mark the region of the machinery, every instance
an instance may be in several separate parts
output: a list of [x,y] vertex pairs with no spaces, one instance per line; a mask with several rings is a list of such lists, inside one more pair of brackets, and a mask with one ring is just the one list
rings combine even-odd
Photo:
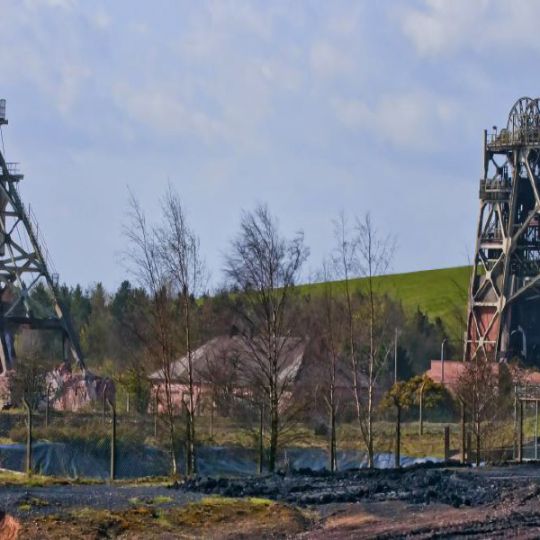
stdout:
[[518,358],[526,365],[540,367],[540,98],[522,97],[511,108],[505,128],[491,132],[484,131],[484,169],[479,188],[480,203],[475,256],[469,294],[468,317],[464,351],[465,360],[470,361],[479,358],[501,362]]
[[[18,169],[18,164],[7,162],[2,148],[0,152],[0,341],[0,374],[4,374],[14,367],[15,352],[14,347],[14,335],[18,327],[22,326],[31,329],[47,329],[60,331],[63,338],[64,360],[68,361],[72,357],[84,372],[85,367],[78,341],[69,319],[59,298],[55,276],[51,271],[44,242],[38,236],[38,228],[29,208],[25,208],[17,188],[18,184],[23,178]],[[40,305],[31,293],[40,281],[44,284],[50,293],[53,309],[51,313],[50,306]],[[5,100],[0,100],[0,127],[7,124]]]

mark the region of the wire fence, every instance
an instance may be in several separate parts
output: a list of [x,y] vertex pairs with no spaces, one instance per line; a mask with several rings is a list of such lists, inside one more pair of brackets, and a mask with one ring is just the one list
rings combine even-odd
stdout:
[[[121,479],[170,476],[172,469],[171,448],[174,448],[179,476],[186,472],[186,418],[182,415],[175,416],[172,433],[166,416],[151,410],[143,414],[127,410],[126,406],[98,403],[90,410],[71,412],[25,408],[3,411],[0,415],[0,468],[69,478]],[[253,419],[234,419],[207,413],[195,415],[197,474],[204,476],[241,476],[267,472],[269,437],[267,425],[261,425]],[[460,459],[475,461],[475,432],[468,423],[463,430],[459,422],[426,422],[420,435],[418,422],[411,420],[401,425],[401,463],[407,465],[419,458]],[[533,459],[538,456],[538,428],[535,422],[535,404],[524,403],[522,422],[510,418],[482,434],[482,460],[497,461],[508,459]],[[294,427],[282,434],[278,460],[278,470],[321,470],[329,467],[329,433],[326,426],[298,422]],[[352,469],[368,465],[361,434],[354,422],[343,422],[338,425],[336,441],[338,469]],[[395,423],[388,419],[378,418],[375,427],[376,466],[389,467],[394,465],[395,437]],[[519,441],[515,429],[523,424],[521,456],[516,448]]]

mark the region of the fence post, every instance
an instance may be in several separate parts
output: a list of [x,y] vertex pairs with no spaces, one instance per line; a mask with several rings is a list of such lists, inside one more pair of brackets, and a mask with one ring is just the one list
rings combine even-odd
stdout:
[[155,396],[154,403],[154,439],[157,440],[158,430],[158,398],[157,391]]
[[50,397],[50,385],[47,386],[46,395],[46,399],[45,418],[45,428],[48,428],[49,422],[49,417]]
[[210,412],[210,439],[213,440],[214,436],[214,393],[213,391],[211,395]]
[[518,438],[518,462],[521,463],[523,462],[523,401],[519,399],[519,422],[518,429],[519,427]]
[[23,399],[23,404],[27,414],[26,422],[27,426],[26,449],[26,473],[29,477],[32,473],[32,411],[30,405],[25,396]]
[[513,442],[513,459],[518,461],[518,437],[519,439],[518,432],[518,410],[517,389],[517,385],[515,385],[514,390],[514,416],[513,421],[514,419]]
[[264,426],[263,421],[264,423],[264,406],[265,405],[261,404],[260,409],[259,435],[259,464],[258,471],[261,475],[263,471],[264,461],[264,442],[263,438],[264,434],[263,430]]
[[445,426],[444,431],[444,459],[446,463],[450,460],[450,428],[449,426]]
[[396,409],[396,438],[395,445],[394,468],[400,468],[400,460],[401,438],[401,408],[399,405]]
[[461,400],[461,427],[460,425],[461,431],[461,463],[465,463],[467,458],[466,453],[466,434],[465,411],[465,405]]
[[115,406],[111,400],[107,399],[111,412],[112,417],[111,424],[111,429],[110,452],[110,480],[113,481],[115,480],[116,470],[116,411]]
[[535,400],[535,433],[534,454],[534,459],[538,461],[538,430],[539,426],[538,421],[538,400]]

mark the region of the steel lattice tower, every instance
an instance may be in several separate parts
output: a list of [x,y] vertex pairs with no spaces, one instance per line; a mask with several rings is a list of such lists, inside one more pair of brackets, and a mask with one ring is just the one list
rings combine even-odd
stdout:
[[[59,297],[56,280],[51,270],[44,241],[38,236],[38,227],[30,212],[22,202],[17,186],[24,176],[18,172],[18,164],[6,162],[3,149],[0,153],[0,349],[0,373],[5,374],[12,368],[15,355],[13,338],[18,327],[37,329],[57,330],[62,333],[64,348],[64,360],[69,360],[69,353],[84,372],[85,367],[79,344],[69,319]],[[31,293],[40,281],[46,286],[50,293],[53,309],[38,303]],[[0,126],[8,123],[5,114],[5,100],[0,100]]]
[[484,130],[484,174],[480,182],[480,212],[477,230],[476,250],[469,294],[468,321],[465,342],[465,361],[481,357],[493,361],[505,361],[518,357],[529,365],[540,366],[540,98],[534,99],[523,97],[516,102],[510,111],[506,128],[490,133]]

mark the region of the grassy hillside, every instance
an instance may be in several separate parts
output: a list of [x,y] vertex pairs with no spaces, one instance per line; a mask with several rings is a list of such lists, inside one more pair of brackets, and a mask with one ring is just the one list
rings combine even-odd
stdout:
[[[463,331],[462,325],[465,315],[468,290],[471,268],[468,266],[458,267],[388,275],[375,278],[378,291],[385,293],[402,302],[403,307],[410,312],[419,308],[431,318],[440,317],[454,338],[458,338]],[[316,294],[322,290],[323,284],[316,283],[302,286],[303,292]],[[365,278],[351,280],[353,289],[365,290]],[[344,282],[334,282],[337,290],[344,287]]]

